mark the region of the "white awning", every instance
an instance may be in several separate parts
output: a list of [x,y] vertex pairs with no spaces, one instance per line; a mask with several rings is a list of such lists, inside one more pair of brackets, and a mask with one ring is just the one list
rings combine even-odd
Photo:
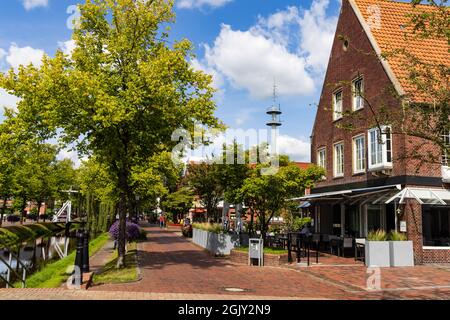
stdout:
[[298,201],[305,201],[317,199],[322,198],[329,198],[334,196],[353,195],[357,195],[362,193],[366,193],[375,191],[379,191],[392,189],[397,188],[395,189],[401,190],[401,185],[388,185],[386,186],[372,187],[356,189],[351,189],[339,191],[321,193],[308,195],[306,196],[291,199],[289,200]]
[[445,205],[449,204],[445,201],[450,201],[450,190],[444,189],[420,188],[411,188],[407,187],[399,192],[395,195],[386,201],[385,203],[388,204],[396,200],[401,204],[405,203],[405,199],[415,199],[418,203],[423,204],[438,204]]

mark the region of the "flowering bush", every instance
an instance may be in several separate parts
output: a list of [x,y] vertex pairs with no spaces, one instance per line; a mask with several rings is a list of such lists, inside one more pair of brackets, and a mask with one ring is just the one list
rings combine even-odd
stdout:
[[[135,241],[139,239],[140,235],[140,230],[138,225],[134,223],[127,221],[126,224],[126,240],[129,241]],[[116,240],[118,239],[119,235],[119,221],[116,221],[111,227],[109,231],[110,235]]]

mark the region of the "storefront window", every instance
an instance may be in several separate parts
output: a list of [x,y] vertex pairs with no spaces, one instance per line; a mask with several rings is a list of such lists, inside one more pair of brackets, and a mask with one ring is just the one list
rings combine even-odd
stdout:
[[450,207],[432,206],[423,206],[422,215],[423,239],[423,246],[441,246],[450,247]]
[[375,231],[379,229],[383,229],[383,222],[382,218],[383,211],[381,206],[379,205],[368,205],[367,208],[367,228],[368,232],[373,231]]

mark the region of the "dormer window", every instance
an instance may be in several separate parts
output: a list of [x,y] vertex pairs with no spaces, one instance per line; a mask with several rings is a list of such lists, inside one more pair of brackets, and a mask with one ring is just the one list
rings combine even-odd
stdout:
[[364,95],[363,89],[364,91],[363,78],[361,77],[358,78],[352,81],[352,108],[354,111],[357,110],[362,109],[364,106],[363,93]]
[[337,120],[342,118],[343,108],[343,102],[342,89],[339,89],[341,90],[335,92],[333,95],[333,120]]

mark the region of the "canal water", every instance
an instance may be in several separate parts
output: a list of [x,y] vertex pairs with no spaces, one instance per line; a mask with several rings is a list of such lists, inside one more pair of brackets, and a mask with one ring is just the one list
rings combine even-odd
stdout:
[[[61,236],[54,236],[52,237],[36,239],[36,241],[25,243],[21,246],[20,251],[17,249],[13,251],[13,257],[11,260],[11,266],[15,271],[17,268],[17,259],[14,257],[19,257],[19,266],[20,272],[17,273],[22,276],[22,265],[25,265],[27,269],[27,278],[32,274],[39,270],[48,263],[56,261],[64,258],[66,254],[70,254],[75,249],[76,243],[76,239],[71,237]],[[0,249],[0,257],[8,263],[10,259],[10,252],[6,249]],[[0,260],[0,275],[6,278],[8,270],[7,266]],[[0,280],[0,288],[6,285]]]

